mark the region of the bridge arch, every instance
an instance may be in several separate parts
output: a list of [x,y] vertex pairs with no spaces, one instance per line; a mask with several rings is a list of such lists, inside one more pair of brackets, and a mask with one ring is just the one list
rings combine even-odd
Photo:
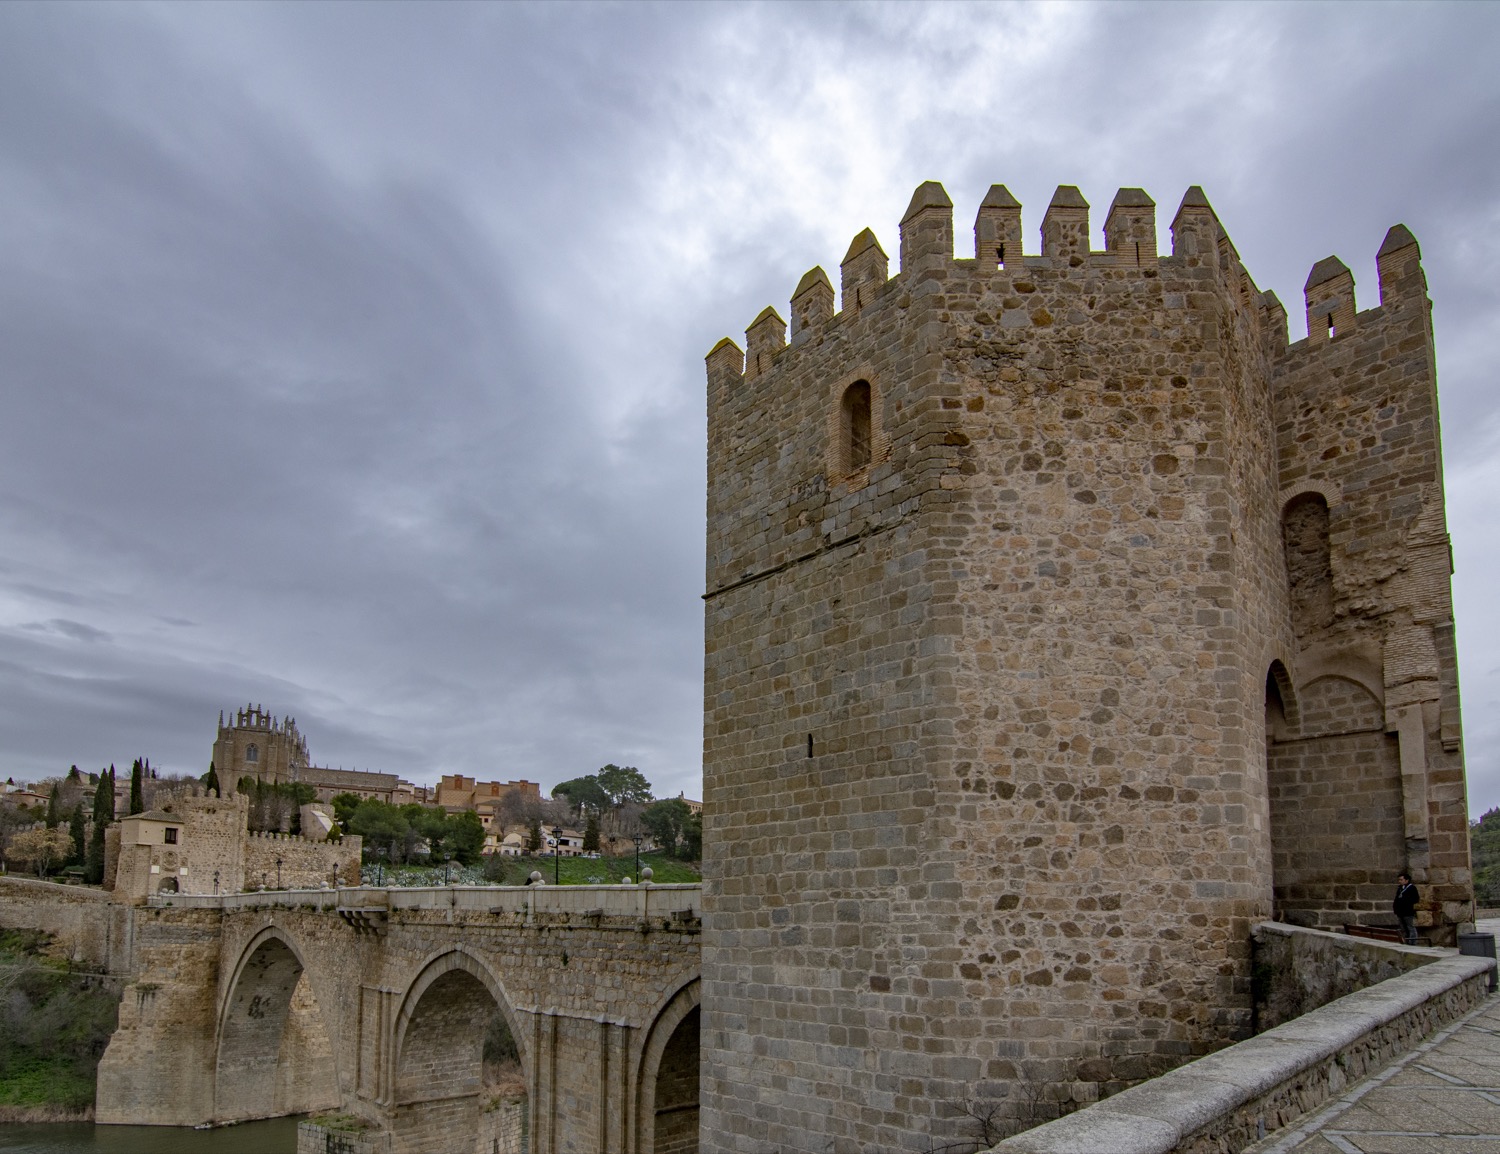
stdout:
[[242,949],[219,1010],[215,1054],[214,1119],[232,1121],[312,1112],[337,1106],[339,1099],[333,1047],[299,947],[291,935],[273,924],[256,933]]
[[701,982],[696,975],[675,990],[654,1015],[642,1047],[637,1077],[637,1149],[640,1154],[695,1154],[698,1150],[699,1116],[699,1037]]
[[447,948],[426,962],[406,990],[394,1024],[392,1053],[395,1094],[393,1124],[397,1154],[447,1154],[456,1149],[473,1149],[480,1125],[484,1041],[487,1027],[496,1012],[503,1017],[515,1043],[526,1084],[530,1086],[530,1062],[525,1031],[518,1028],[514,1010],[500,980],[481,958],[461,947]]

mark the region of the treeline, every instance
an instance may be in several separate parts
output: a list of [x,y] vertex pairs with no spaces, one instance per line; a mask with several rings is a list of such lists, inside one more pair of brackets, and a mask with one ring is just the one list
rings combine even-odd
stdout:
[[332,798],[335,818],[342,831],[363,837],[363,856],[395,865],[451,860],[463,865],[480,863],[485,837],[483,825],[477,813],[466,811],[453,814],[418,804],[397,805],[344,792]]
[[598,852],[601,845],[601,834],[615,838],[648,835],[663,850],[685,860],[699,860],[702,854],[702,821],[681,798],[653,800],[651,784],[638,769],[609,764],[595,773],[561,783],[552,790],[552,797],[568,803],[573,821],[585,824],[583,849],[587,852]]

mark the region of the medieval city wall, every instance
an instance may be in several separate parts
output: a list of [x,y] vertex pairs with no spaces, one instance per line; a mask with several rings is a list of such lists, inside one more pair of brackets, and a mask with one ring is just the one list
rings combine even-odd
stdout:
[[243,835],[243,889],[250,890],[264,886],[290,889],[359,884],[362,838],[350,834],[338,841],[316,840],[288,834],[268,833]]

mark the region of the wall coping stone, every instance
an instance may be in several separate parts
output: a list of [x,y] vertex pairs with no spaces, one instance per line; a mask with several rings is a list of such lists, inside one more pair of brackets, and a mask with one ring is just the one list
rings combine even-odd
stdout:
[[692,882],[654,885],[484,886],[412,887],[342,887],[334,889],[272,890],[220,895],[154,894],[147,899],[150,907],[214,909],[229,911],[302,907],[320,910],[376,906],[391,910],[465,910],[489,913],[554,914],[581,916],[659,916],[697,913],[701,908],[701,885]]
[[[1448,950],[1402,947],[1407,950],[1438,955],[1431,963],[1343,997],[1255,1037],[1205,1056],[1079,1111],[1005,1140],[991,1148],[991,1154],[1096,1154],[1107,1149],[1112,1154],[1169,1154],[1197,1131],[1354,1045],[1361,1039],[1466,982],[1485,975],[1496,965],[1491,959],[1458,955]],[[1276,925],[1280,932],[1326,933]],[[1275,924],[1257,925],[1257,933]]]

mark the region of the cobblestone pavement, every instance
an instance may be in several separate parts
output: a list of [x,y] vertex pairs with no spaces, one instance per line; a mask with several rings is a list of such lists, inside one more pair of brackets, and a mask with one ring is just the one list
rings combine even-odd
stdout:
[[[1395,1063],[1351,1088],[1345,1095],[1249,1148],[1244,1154],[1500,1154],[1500,995],[1495,995],[1463,1019],[1442,1029]],[[1481,923],[1481,932],[1500,930],[1498,923]]]

